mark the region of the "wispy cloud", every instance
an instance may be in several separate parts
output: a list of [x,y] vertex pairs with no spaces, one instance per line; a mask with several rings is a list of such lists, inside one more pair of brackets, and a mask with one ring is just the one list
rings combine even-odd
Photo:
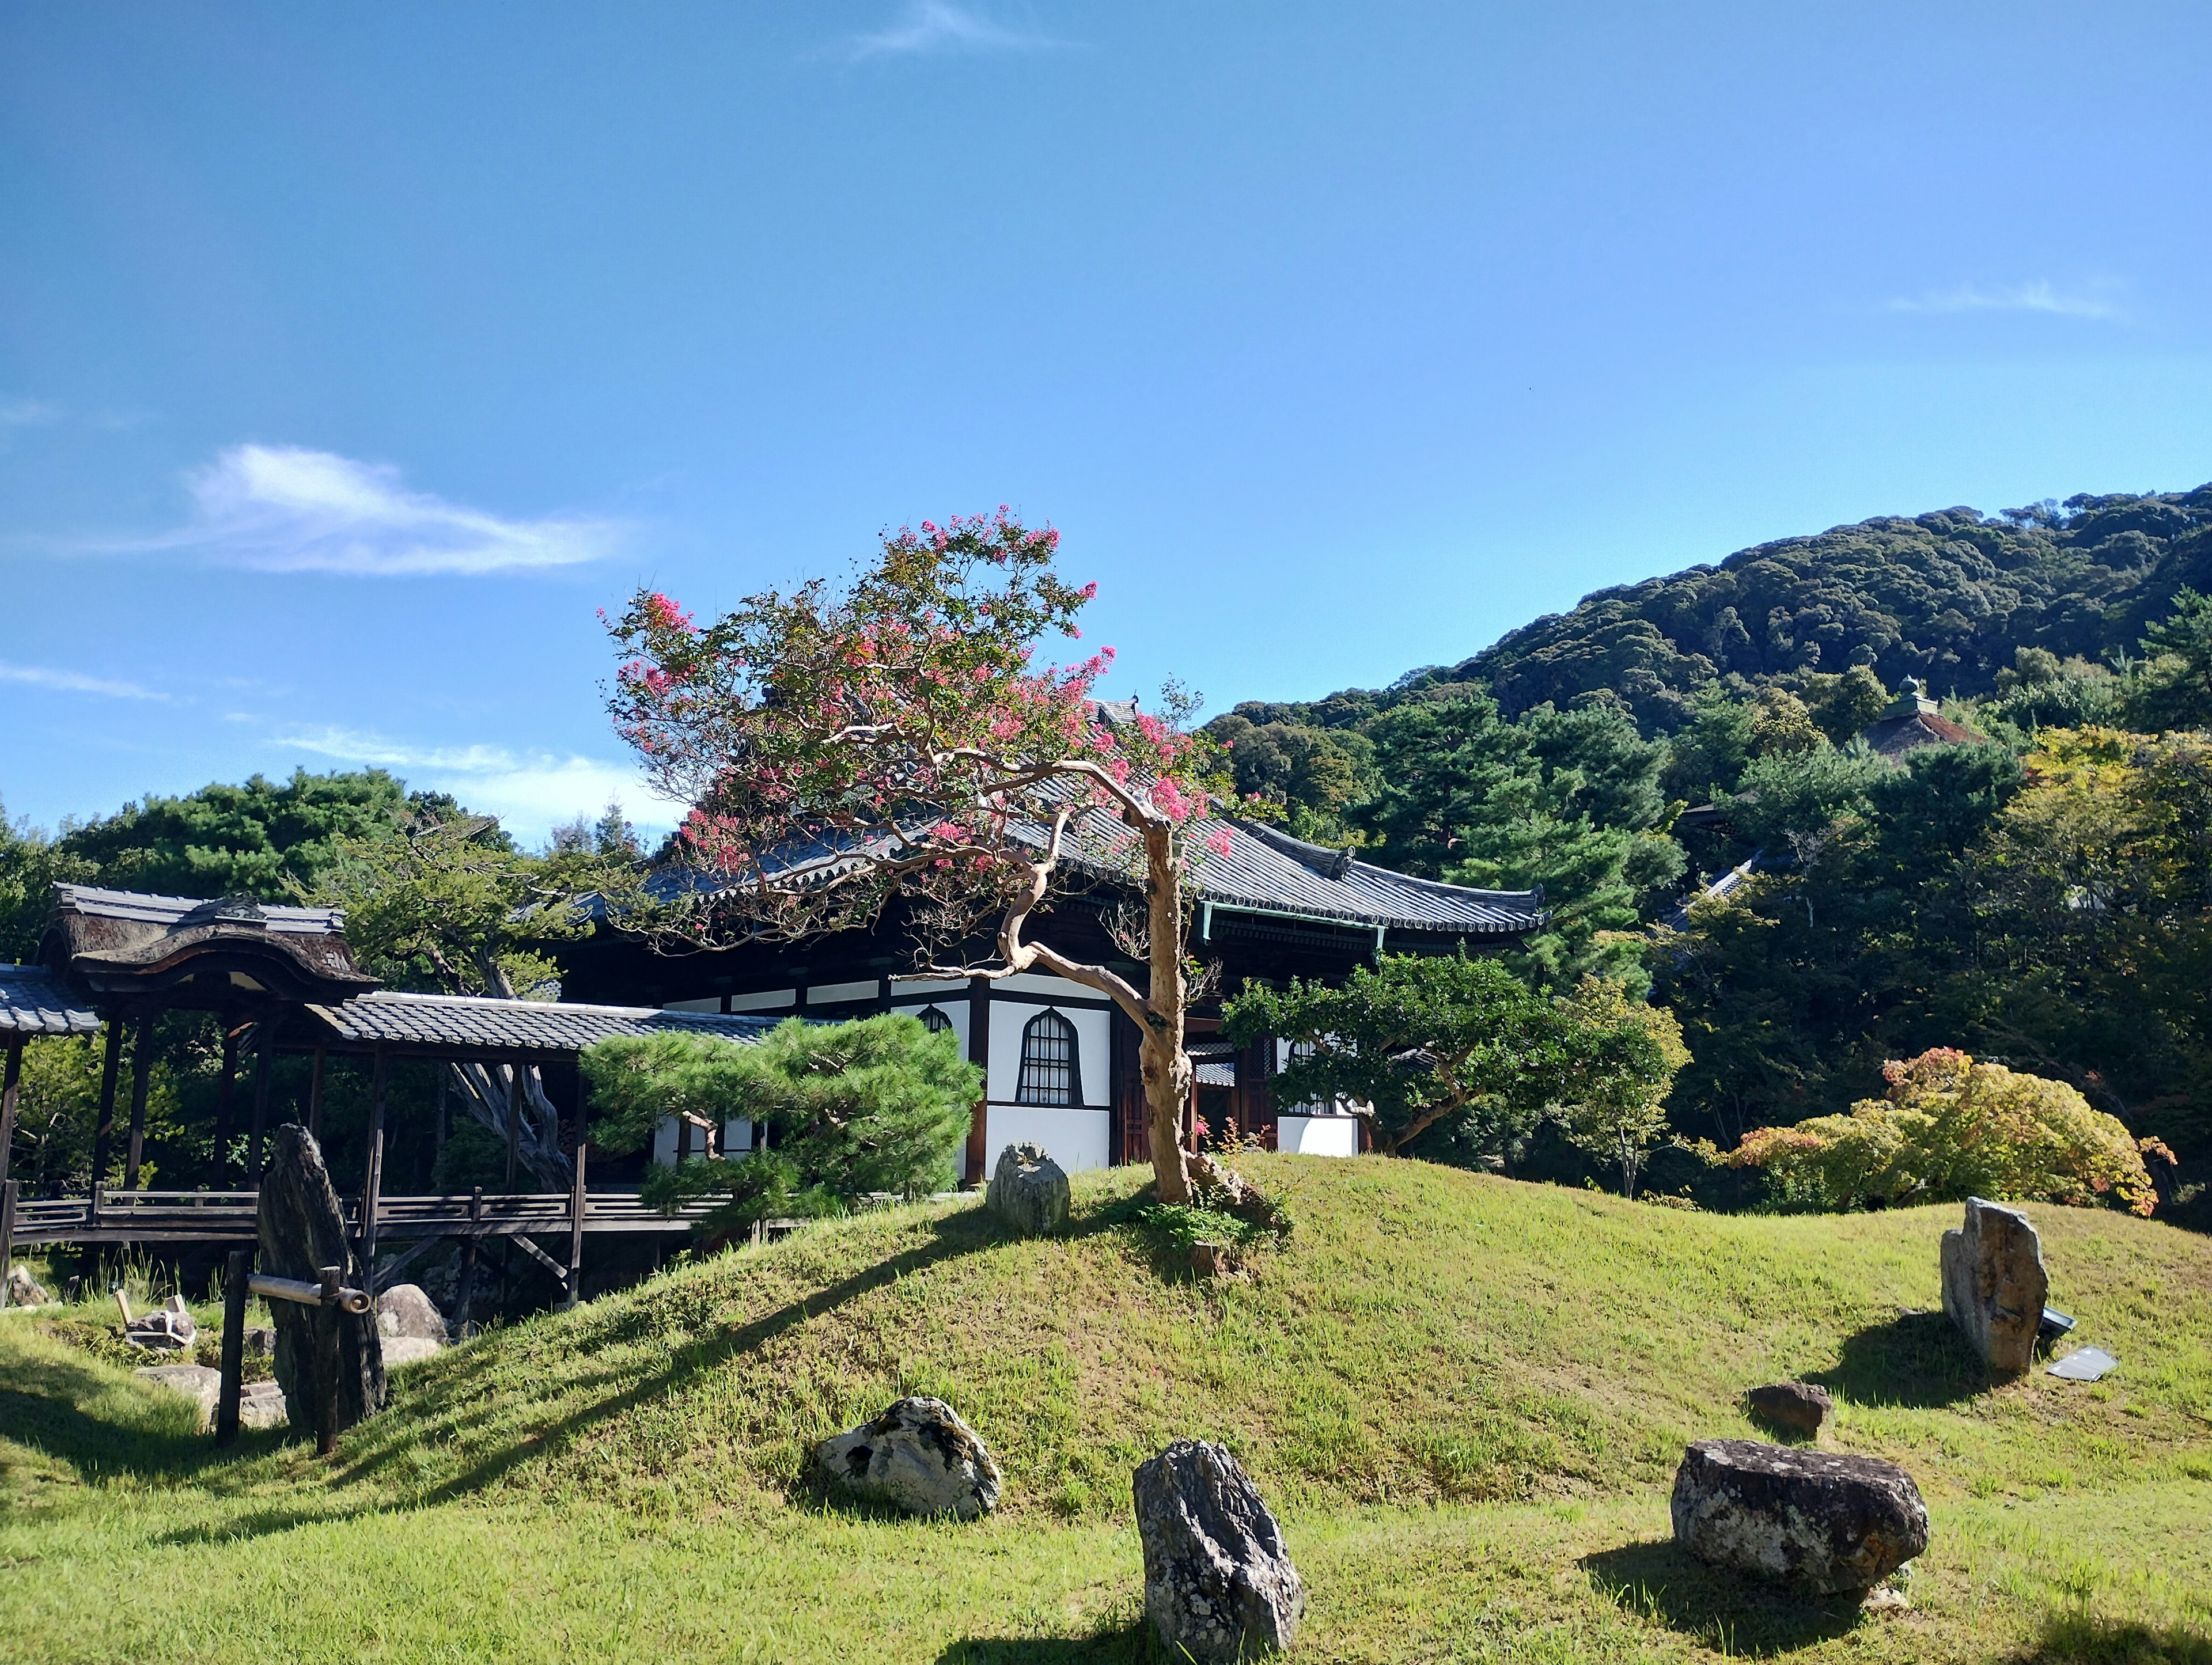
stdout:
[[1929,292],[1917,297],[1892,299],[1887,305],[1889,311],[1922,313],[1961,313],[1980,312],[2003,312],[2038,313],[2095,320],[2117,320],[2124,316],[2118,306],[2092,295],[2061,293],[2051,283],[2039,280],[1992,289],[1966,283],[1952,289]]
[[21,398],[0,397],[0,429],[52,425],[61,420],[64,413],[60,408],[46,402]]
[[853,58],[899,55],[1022,52],[1060,49],[1077,44],[1048,37],[1038,32],[1009,27],[975,9],[943,0],[910,0],[899,19],[879,31],[854,36],[846,44]]
[[233,447],[186,477],[196,510],[191,524],[172,533],[105,546],[117,551],[170,550],[198,551],[214,560],[270,571],[321,572],[363,576],[410,576],[543,569],[586,562],[613,552],[623,532],[615,522],[578,517],[511,520],[405,488],[397,469],[305,448],[247,444]]
[[0,682],[21,684],[60,691],[143,701],[168,701],[170,696],[131,683],[94,677],[63,669],[18,665],[0,660]]
[[518,752],[498,745],[416,746],[373,732],[328,726],[279,733],[273,740],[278,747],[405,773],[411,784],[449,791],[471,809],[496,815],[510,832],[538,837],[580,814],[596,815],[610,800],[623,802],[640,825],[672,824],[676,817],[633,769],[607,760],[538,751]]

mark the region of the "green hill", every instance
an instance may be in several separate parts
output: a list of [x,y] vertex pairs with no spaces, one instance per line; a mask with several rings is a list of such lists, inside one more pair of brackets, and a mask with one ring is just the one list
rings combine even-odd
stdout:
[[[2212,1243],[2114,1213],[2039,1208],[2054,1295],[2124,1365],[2103,1384],[1983,1383],[1937,1307],[1936,1240],[1955,1208],[1836,1217],[1713,1217],[1408,1162],[1251,1159],[1290,1195],[1297,1231],[1248,1283],[1198,1284],[1161,1275],[1136,1219],[1140,1172],[1083,1176],[1072,1230],[1048,1242],[1004,1238],[971,1200],[887,1211],[673,1270],[625,1293],[495,1332],[401,1376],[392,1409],[350,1435],[331,1465],[261,1435],[228,1463],[185,1433],[177,1412],[14,1316],[0,1334],[0,1657],[836,1657],[986,1660],[1146,1657],[1127,1492],[1133,1463],[1177,1435],[1226,1439],[1282,1510],[1314,1600],[1304,1655],[1318,1659],[1627,1659],[1805,1648],[1813,1659],[2211,1658]],[[1790,1374],[1828,1382],[1841,1403],[1838,1444],[1903,1461],[1920,1480],[1936,1523],[1907,1615],[1881,1619],[1746,1589],[1679,1559],[1667,1541],[1664,1491],[1686,1439],[1754,1434],[1737,1407],[1745,1388]],[[803,1480],[805,1449],[904,1390],[948,1397],[997,1452],[1008,1483],[1001,1516],[971,1528],[879,1519],[829,1505]]]
[[[2117,653],[2136,653],[2145,626],[2168,615],[2179,587],[2212,590],[2212,484],[2181,494],[2083,495],[1990,517],[1961,507],[1909,518],[1887,517],[1747,548],[1717,563],[1593,592],[1567,613],[1541,617],[1456,665],[1409,673],[1400,686],[1483,680],[1510,717],[1550,701],[1564,708],[1579,695],[1606,688],[1626,697],[1647,732],[1671,732],[1686,721],[1695,688],[1732,672],[1757,685],[1808,671],[1832,672],[1865,663],[1891,688],[1912,674],[1941,696],[1984,696],[2023,647],[2103,663]],[[1352,690],[1310,704],[1261,708],[1279,720],[1334,728],[1358,723],[1393,695]]]

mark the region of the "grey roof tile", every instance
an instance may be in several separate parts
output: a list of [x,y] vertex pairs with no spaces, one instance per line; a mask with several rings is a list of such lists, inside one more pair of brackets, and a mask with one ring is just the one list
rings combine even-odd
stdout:
[[440,1047],[525,1053],[573,1053],[609,1037],[672,1032],[705,1034],[742,1042],[756,1042],[781,1019],[753,1016],[668,1012],[652,1007],[615,1006],[378,991],[335,1005],[307,1008],[344,1040],[357,1043]]
[[58,1036],[91,1034],[100,1029],[100,1019],[96,1012],[80,1005],[52,975],[41,967],[0,963],[0,1035]]

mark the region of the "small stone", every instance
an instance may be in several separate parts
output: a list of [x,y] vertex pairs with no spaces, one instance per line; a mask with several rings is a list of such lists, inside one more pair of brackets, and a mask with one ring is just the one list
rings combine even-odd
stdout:
[[1790,1381],[1752,1389],[1746,1396],[1748,1412],[1764,1421],[1809,1436],[1817,1436],[1833,1413],[1833,1400],[1826,1389],[1815,1384]]
[[[384,1338],[419,1338],[443,1346],[447,1340],[447,1329],[443,1316],[424,1291],[416,1284],[401,1284],[386,1291],[377,1298],[378,1328]],[[388,1362],[392,1355],[388,1346],[386,1351]]]
[[252,1326],[244,1328],[242,1346],[245,1357],[270,1358],[274,1356],[276,1333],[271,1326]]
[[1227,1447],[1182,1439],[1135,1468],[1133,1480],[1134,1507],[1144,1557],[1146,1609],[1169,1654],[1208,1664],[1243,1660],[1258,1652],[1288,1648],[1294,1639],[1304,1604],[1302,1583],[1274,1517]]
[[193,1400],[198,1407],[199,1425],[203,1431],[213,1425],[221,1392],[221,1372],[214,1368],[198,1365],[164,1365],[137,1368],[135,1374],[160,1386]]
[[2023,1212],[1977,1198],[1968,1200],[1962,1228],[1943,1233],[1940,1257],[1944,1309],[1994,1372],[2015,1375],[2031,1369],[2049,1288],[2038,1234]]
[[1070,1212],[1071,1194],[1068,1177],[1042,1145],[1025,1142],[1009,1145],[1002,1151],[986,1193],[986,1206],[990,1212],[1025,1236],[1044,1235],[1065,1224]]
[[897,1401],[873,1419],[818,1445],[816,1455],[823,1472],[834,1484],[860,1498],[890,1504],[914,1515],[975,1518],[995,1509],[1002,1486],[999,1468],[981,1440],[948,1404],[936,1398],[908,1397]]
[[173,1296],[161,1307],[127,1322],[125,1334],[130,1342],[150,1351],[177,1352],[190,1347],[198,1338],[198,1328],[180,1296]]
[[1676,1541],[1697,1559],[1820,1594],[1850,1594],[1872,1589],[1925,1550],[1929,1520],[1916,1485],[1905,1469],[1877,1459],[1833,1455],[1743,1440],[1708,1440],[1690,1444],[1677,1475],[1669,1505]]
[[19,1264],[9,1267],[6,1281],[6,1300],[9,1304],[28,1307],[46,1304],[52,1298],[47,1291],[33,1278],[27,1267]]

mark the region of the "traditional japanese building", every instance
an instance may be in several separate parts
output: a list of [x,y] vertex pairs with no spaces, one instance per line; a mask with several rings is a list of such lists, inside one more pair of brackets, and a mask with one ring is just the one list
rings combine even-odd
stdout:
[[[985,1178],[1006,1144],[1034,1140],[1070,1170],[1150,1158],[1135,1024],[1095,989],[1051,975],[912,981],[918,951],[902,918],[892,913],[875,930],[846,932],[801,944],[755,943],[717,950],[665,953],[639,938],[608,932],[560,947],[565,999],[698,1012],[844,1019],[883,1012],[909,1012],[933,1029],[951,1030],[987,1079],[965,1155],[969,1182]],[[1384,952],[1486,952],[1516,945],[1544,919],[1540,891],[1487,891],[1406,876],[1254,823],[1226,818],[1209,824],[1223,831],[1194,857],[1194,957],[1219,966],[1218,990],[1231,993],[1248,981],[1338,980]],[[1334,1107],[1273,1105],[1266,1082],[1281,1064],[1271,1041],[1238,1050],[1220,1039],[1218,994],[1195,1002],[1188,1042],[1199,1077],[1192,1114],[1284,1150],[1349,1155],[1359,1148],[1359,1121]],[[1144,971],[1115,940],[1109,915],[1128,904],[1127,886],[1109,879],[1054,899],[1031,919],[1026,934],[1075,958],[1112,965],[1142,986]],[[724,1131],[725,1150],[750,1148],[751,1124],[733,1121]]]

